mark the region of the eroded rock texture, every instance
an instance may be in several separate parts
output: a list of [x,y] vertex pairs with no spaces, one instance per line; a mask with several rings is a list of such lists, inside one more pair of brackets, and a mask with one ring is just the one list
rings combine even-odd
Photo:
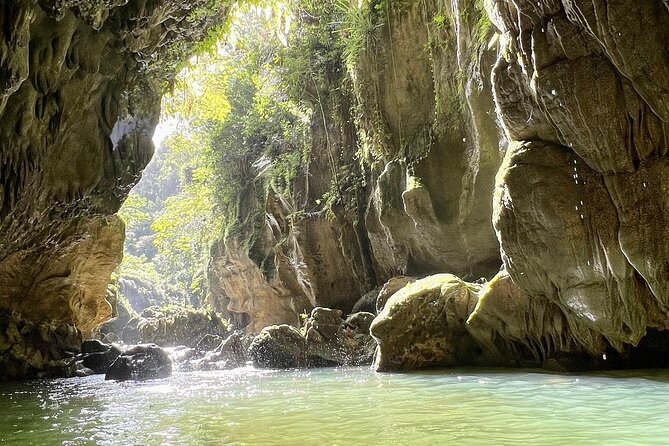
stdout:
[[210,14],[193,14],[204,2],[136,0],[44,1],[18,0],[4,2],[0,8],[0,301],[0,307],[18,312],[29,321],[74,325],[86,338],[97,325],[111,317],[111,306],[103,299],[111,272],[121,259],[124,229],[119,219],[113,215],[153,154],[151,138],[159,116],[162,87],[184,46],[202,36],[215,18]]
[[[592,355],[601,357],[608,345],[624,353],[641,341],[648,329],[667,330],[669,251],[667,247],[669,212],[669,165],[667,161],[669,120],[669,53],[669,10],[665,2],[651,1],[564,0],[543,2],[487,0],[486,7],[501,35],[501,54],[493,70],[494,90],[498,114],[511,143],[497,180],[494,221],[503,252],[503,260],[512,278],[523,290],[564,315],[565,321],[544,330],[553,337],[569,332]],[[499,330],[512,337],[509,328]]]
[[490,36],[485,29],[485,14],[474,1],[449,2],[433,0],[422,2],[388,2],[387,11],[378,18],[382,23],[373,46],[360,54],[354,64],[355,89],[358,99],[360,127],[366,136],[365,142],[378,160],[372,167],[373,192],[365,217],[375,261],[386,279],[397,274],[422,275],[438,272],[449,272],[468,279],[493,276],[500,268],[498,245],[490,224],[492,209],[489,192],[494,189],[494,176],[500,164],[500,135],[495,123],[489,76],[483,67],[491,63],[494,56],[485,49]]
[[[327,73],[316,73],[317,86],[311,78],[303,100],[314,108],[309,130],[309,158],[294,183],[291,198],[251,177],[248,189],[240,196],[236,219],[240,224],[211,253],[212,303],[217,310],[246,315],[249,331],[256,332],[266,325],[285,323],[297,325],[299,313],[308,313],[317,305],[349,312],[361,296],[395,276],[452,272],[468,279],[491,278],[500,269],[499,248],[491,221],[494,178],[501,161],[499,131],[495,122],[490,77],[480,66],[492,65],[495,56],[485,47],[492,36],[475,1],[451,2],[431,0],[422,2],[388,2],[387,13],[364,3],[361,13],[373,23],[370,39],[359,52],[329,62]],[[327,195],[338,197],[327,210],[322,203]]]

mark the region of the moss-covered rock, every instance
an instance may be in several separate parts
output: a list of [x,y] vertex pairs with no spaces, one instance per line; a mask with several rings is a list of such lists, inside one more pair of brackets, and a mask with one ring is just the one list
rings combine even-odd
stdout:
[[378,371],[409,370],[430,367],[442,367],[477,363],[481,350],[466,328],[466,322],[478,301],[480,286],[469,284],[450,274],[440,274],[419,280],[401,289],[390,298],[384,308],[371,325],[371,333],[378,342],[379,349],[373,365]]
[[222,319],[218,313],[206,309],[197,310],[190,308],[175,306],[151,307],[145,310],[138,316],[130,320],[123,330],[122,336],[124,341],[128,343],[154,343],[164,347],[183,345],[194,348],[198,346],[203,339],[209,336],[215,336],[224,339],[230,334],[227,320]]

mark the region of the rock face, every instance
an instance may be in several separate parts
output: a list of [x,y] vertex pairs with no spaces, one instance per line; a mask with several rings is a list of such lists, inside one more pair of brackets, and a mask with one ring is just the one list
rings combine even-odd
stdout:
[[501,36],[502,48],[493,72],[496,109],[511,143],[496,182],[494,222],[503,252],[504,263],[515,283],[547,307],[556,307],[563,315],[561,324],[544,326],[545,336],[558,340],[568,332],[586,350],[600,357],[609,346],[622,353],[630,353],[649,331],[669,329],[667,292],[669,285],[667,237],[669,166],[667,162],[669,121],[669,61],[665,47],[669,37],[669,9],[666,2],[608,2],[601,0],[569,0],[537,3],[496,0],[486,2],[486,7]]
[[[500,133],[496,125],[489,73],[477,67],[493,64],[493,53],[485,48],[492,33],[478,23],[485,13],[472,0],[451,5],[439,0],[416,3],[388,2],[388,14],[379,14],[371,4],[365,4],[359,12],[374,25],[369,39],[375,43],[352,54],[339,54],[326,63],[314,62],[320,84],[304,90],[303,104],[314,111],[307,138],[310,151],[288,194],[266,184],[254,168],[261,160],[251,157],[246,168],[253,173],[229,220],[239,222],[213,249],[210,273],[212,307],[249,318],[248,332],[257,332],[267,325],[285,323],[299,325],[299,315],[319,306],[350,312],[359,298],[396,275],[421,275],[449,271],[470,279],[493,276],[500,269],[499,247],[491,222],[494,179],[500,163]],[[326,208],[324,196],[337,196]],[[343,42],[329,42],[330,47],[341,47]],[[355,308],[374,311],[371,305]],[[438,16],[446,21],[431,20]]]
[[81,344],[81,334],[74,326],[49,323],[38,324],[32,321],[23,319],[18,313],[0,309],[0,380],[45,377],[72,376],[76,370],[74,362],[67,359],[78,352]]
[[111,306],[103,299],[111,272],[121,260],[124,228],[115,213],[153,154],[151,138],[159,116],[163,81],[168,81],[174,64],[187,44],[205,35],[208,27],[225,13],[225,8],[214,14],[192,14],[209,2],[160,1],[49,1],[19,0],[2,3],[0,18],[0,166],[0,308],[20,313],[24,319],[34,322],[76,326],[86,338],[95,327],[111,317]]
[[105,376],[105,380],[114,380],[118,381],[135,380],[139,381],[151,379],[157,379],[169,377],[172,373],[172,362],[168,354],[162,349],[154,344],[144,344],[133,347],[124,351],[110,366]]
[[472,1],[446,2],[434,0],[419,3],[389,2],[387,14],[381,14],[376,44],[360,52],[353,62],[354,88],[361,115],[359,125],[371,150],[380,161],[372,165],[371,181],[374,187],[366,217],[366,224],[376,262],[386,273],[385,279],[397,274],[420,275],[447,271],[465,278],[492,277],[499,267],[498,244],[490,225],[491,205],[490,192],[494,187],[494,177],[500,163],[500,138],[494,119],[489,74],[479,68],[491,62],[493,55],[486,50],[487,33],[479,23],[485,13]]

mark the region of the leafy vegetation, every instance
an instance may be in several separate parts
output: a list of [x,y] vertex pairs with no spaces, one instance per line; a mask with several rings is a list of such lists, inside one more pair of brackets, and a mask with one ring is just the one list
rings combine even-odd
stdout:
[[[247,217],[255,215],[250,208],[262,201],[265,186],[290,196],[294,179],[308,154],[307,135],[308,111],[290,99],[280,81],[283,74],[281,32],[286,28],[276,23],[288,23],[285,10],[275,4],[272,16],[255,7],[242,8],[226,31],[227,43],[193,58],[180,74],[173,86],[172,94],[165,99],[163,116],[174,126],[172,133],[163,143],[141,181],[131,194],[120,213],[127,226],[126,257],[118,272],[122,276],[137,276],[137,270],[144,270],[143,283],[170,283],[172,287],[154,287],[165,293],[165,302],[179,302],[201,307],[206,297],[209,248],[214,241],[223,237],[226,231],[241,231],[250,224]],[[257,188],[258,202],[249,201],[248,196],[260,180],[264,185]]]

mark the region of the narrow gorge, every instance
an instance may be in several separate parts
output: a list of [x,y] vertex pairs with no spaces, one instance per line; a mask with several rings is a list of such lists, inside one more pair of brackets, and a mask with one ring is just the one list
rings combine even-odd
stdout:
[[[546,0],[372,0],[368,1],[285,2],[273,15],[288,31],[258,49],[258,60],[234,59],[236,49],[225,54],[242,69],[258,65],[250,77],[278,90],[209,104],[223,116],[211,145],[214,151],[226,141],[237,151],[221,154],[209,171],[225,188],[216,202],[202,269],[191,273],[190,322],[215,336],[228,335],[217,317],[243,330],[226,348],[252,351],[261,366],[263,351],[283,339],[307,349],[289,354],[287,366],[373,363],[378,372],[457,366],[544,367],[559,371],[667,366],[669,318],[669,139],[669,5],[666,1]],[[123,312],[113,289],[131,289],[127,278],[110,288],[110,278],[123,259],[124,224],[117,214],[154,154],[153,134],[160,121],[163,95],[179,96],[179,76],[205,46],[223,40],[243,2],[212,0],[11,0],[0,6],[0,228],[0,378],[13,379],[68,375],[62,361],[79,353],[81,342],[100,336],[101,325]],[[272,22],[261,14],[247,19],[239,36],[265,29]],[[155,322],[152,341],[183,339]],[[154,311],[149,318],[182,317]],[[193,168],[187,181],[203,177]],[[136,324],[132,335],[144,340]],[[168,200],[155,190],[156,202]],[[238,79],[228,71],[221,79]]]

